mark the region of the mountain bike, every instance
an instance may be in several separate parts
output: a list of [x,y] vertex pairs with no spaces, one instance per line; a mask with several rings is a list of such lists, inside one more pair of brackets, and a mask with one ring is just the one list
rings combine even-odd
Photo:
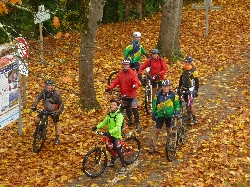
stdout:
[[[101,141],[95,146],[95,148],[90,150],[84,157],[82,166],[83,168],[83,172],[88,176],[93,178],[98,176],[102,174],[103,173],[107,166],[107,152],[108,152],[115,158],[117,158],[117,154],[113,148],[113,146],[112,139],[106,136],[104,136],[104,134],[105,133],[96,131],[96,134],[101,135],[102,137]],[[140,143],[138,139],[134,136],[131,136],[133,132],[128,134],[126,139],[124,141],[120,141],[122,147],[122,151],[124,158],[124,163],[127,165],[131,164],[137,160],[139,156],[140,152]]]
[[43,110],[35,110],[40,114],[42,114],[42,118],[41,116],[39,124],[36,128],[34,133],[33,146],[33,150],[35,153],[39,153],[43,147],[46,139],[46,129],[48,125],[48,116],[54,114],[54,112],[51,112]]
[[184,107],[186,107],[186,103],[184,100],[183,96],[183,92],[182,91],[179,98],[180,106],[180,115],[174,115],[172,119],[171,132],[168,137],[166,143],[166,156],[168,160],[169,161],[173,161],[177,155],[177,152],[179,143],[180,141],[183,145],[184,144],[186,143],[188,139],[189,125],[185,123],[184,122]]
[[145,109],[147,113],[147,114],[151,114],[152,112],[152,101],[153,103],[152,88],[151,81],[149,73],[150,72],[150,68],[148,68],[150,67],[146,68],[146,75],[143,79],[145,80],[145,103],[144,101],[145,105]]
[[118,69],[117,71],[115,71],[111,72],[111,73],[108,78],[108,85],[110,85],[110,84],[114,78],[115,78],[119,71]]
[[166,143],[166,156],[168,160],[169,161],[173,161],[177,155],[178,146],[180,141],[182,144],[186,143],[186,142],[188,138],[188,130],[183,124],[183,118],[180,114],[179,116],[175,116],[172,118],[171,133],[168,135]]

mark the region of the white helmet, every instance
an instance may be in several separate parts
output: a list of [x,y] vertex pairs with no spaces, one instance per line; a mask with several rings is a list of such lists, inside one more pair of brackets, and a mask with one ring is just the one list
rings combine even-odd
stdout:
[[133,35],[135,37],[141,37],[141,33],[139,32],[134,32]]

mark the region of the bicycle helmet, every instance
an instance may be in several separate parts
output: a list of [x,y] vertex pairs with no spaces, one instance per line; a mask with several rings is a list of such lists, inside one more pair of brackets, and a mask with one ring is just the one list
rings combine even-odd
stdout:
[[45,81],[44,84],[47,85],[54,85],[55,84],[53,80],[49,79]]
[[162,80],[162,86],[170,86],[171,84],[172,83],[168,80],[164,80],[163,82]]
[[152,54],[159,54],[159,50],[157,49],[153,49],[149,52]]
[[192,63],[193,62],[193,58],[189,56],[187,56],[184,60],[185,62]]
[[130,60],[128,59],[124,59],[123,61],[122,59],[122,64],[130,64]]
[[133,37],[141,37],[141,33],[139,32],[134,32],[133,35]]
[[116,102],[119,107],[120,102],[116,99],[114,98],[113,98],[109,101],[111,102],[109,103]]

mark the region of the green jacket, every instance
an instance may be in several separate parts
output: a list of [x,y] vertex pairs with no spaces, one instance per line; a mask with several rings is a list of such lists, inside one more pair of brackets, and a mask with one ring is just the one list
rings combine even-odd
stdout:
[[145,49],[138,41],[134,40],[133,40],[131,44],[126,47],[124,51],[124,56],[125,58],[129,58],[131,61],[131,63],[135,63],[140,62],[141,58],[142,55],[146,55],[148,58],[148,55]]
[[158,91],[153,100],[153,113],[155,113],[157,117],[172,118],[174,113],[174,111],[180,111],[180,105],[178,95],[171,91],[167,94],[163,94],[163,91],[160,91],[159,93]]
[[122,113],[121,114],[119,109],[112,113],[111,111],[108,115],[107,115],[103,121],[97,125],[97,129],[99,129],[107,125],[108,125],[108,131],[111,135],[112,136],[116,138],[122,138],[122,127],[124,119],[124,117]]

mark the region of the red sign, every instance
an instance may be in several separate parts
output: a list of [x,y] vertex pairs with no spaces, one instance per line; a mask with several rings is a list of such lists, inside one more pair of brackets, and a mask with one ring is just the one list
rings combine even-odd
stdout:
[[28,44],[27,43],[24,38],[20,37],[17,37],[19,38],[15,38],[19,41],[18,47],[18,51],[19,55],[23,58],[28,58],[29,52]]

